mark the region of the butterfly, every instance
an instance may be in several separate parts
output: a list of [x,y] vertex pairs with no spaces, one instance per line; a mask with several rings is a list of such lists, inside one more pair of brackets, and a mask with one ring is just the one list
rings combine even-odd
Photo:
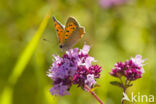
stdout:
[[72,17],[69,17],[67,20],[65,27],[53,16],[53,19],[57,33],[59,41],[59,49],[60,47],[62,51],[66,51],[70,49],[83,37],[85,32],[84,28],[80,26],[76,20]]

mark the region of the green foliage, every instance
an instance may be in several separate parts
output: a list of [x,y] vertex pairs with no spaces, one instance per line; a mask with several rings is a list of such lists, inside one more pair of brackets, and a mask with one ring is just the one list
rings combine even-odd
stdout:
[[112,81],[109,83],[115,86],[121,87],[122,89],[122,84],[120,82],[116,81]]

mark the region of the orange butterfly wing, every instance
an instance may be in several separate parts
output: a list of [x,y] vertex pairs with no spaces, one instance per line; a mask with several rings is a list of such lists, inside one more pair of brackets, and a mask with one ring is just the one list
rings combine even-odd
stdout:
[[64,32],[64,28],[62,24],[58,22],[54,16],[53,15],[53,19],[55,26],[58,36],[60,45],[64,44],[63,43],[63,39],[64,37],[63,36]]
[[70,37],[73,32],[79,28],[79,25],[74,18],[70,17],[69,17],[66,23],[64,34],[64,39],[66,40]]
[[59,40],[59,47],[64,51],[69,50],[67,49],[73,48],[71,47],[75,44],[81,39],[85,32],[83,27],[80,27],[76,20],[74,18],[70,17],[68,19],[66,23],[65,29],[64,30],[64,26],[58,22],[55,18],[54,16],[53,19],[55,26],[58,36]]
[[64,43],[63,41],[64,45],[63,43],[63,49],[62,47],[63,51],[65,51],[73,47],[83,36],[85,32],[83,27],[80,27],[78,23],[74,18],[70,17],[69,17],[67,21],[64,33]]

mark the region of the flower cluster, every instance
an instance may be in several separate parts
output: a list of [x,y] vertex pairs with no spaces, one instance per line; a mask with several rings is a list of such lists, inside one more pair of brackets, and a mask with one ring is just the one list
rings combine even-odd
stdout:
[[119,62],[115,64],[115,68],[112,69],[112,72],[110,72],[111,75],[116,77],[120,77],[119,78],[123,76],[125,76],[127,80],[132,81],[142,77],[142,75],[144,72],[143,65],[145,64],[143,64],[145,60],[142,60],[142,56],[140,55],[136,55],[136,56],[135,58],[131,58],[131,59],[124,62]]
[[100,67],[97,65],[92,65],[92,62],[95,62],[95,59],[92,57],[88,55],[89,49],[90,51],[90,46],[86,45],[85,44],[82,50],[80,50],[77,48],[71,49],[67,51],[66,52],[62,57],[56,56],[55,55],[53,56],[55,59],[53,63],[51,68],[49,70],[48,75],[53,81],[53,86],[50,90],[51,94],[54,95],[58,95],[62,96],[67,95],[69,94],[68,90],[69,91],[73,83],[78,85],[78,87],[84,88],[84,85],[88,85],[91,89],[95,83],[96,85],[96,81],[95,79],[100,77],[101,67]]
[[99,3],[102,8],[110,8],[111,7],[120,5],[128,1],[129,0],[99,0]]

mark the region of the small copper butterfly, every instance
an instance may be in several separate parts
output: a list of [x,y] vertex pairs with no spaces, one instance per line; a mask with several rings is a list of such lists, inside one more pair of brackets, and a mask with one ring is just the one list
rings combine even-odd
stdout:
[[53,19],[57,33],[59,41],[59,46],[61,49],[61,50],[65,51],[73,47],[83,36],[85,32],[84,28],[80,26],[76,20],[72,17],[69,17],[67,20],[65,27],[53,16]]

